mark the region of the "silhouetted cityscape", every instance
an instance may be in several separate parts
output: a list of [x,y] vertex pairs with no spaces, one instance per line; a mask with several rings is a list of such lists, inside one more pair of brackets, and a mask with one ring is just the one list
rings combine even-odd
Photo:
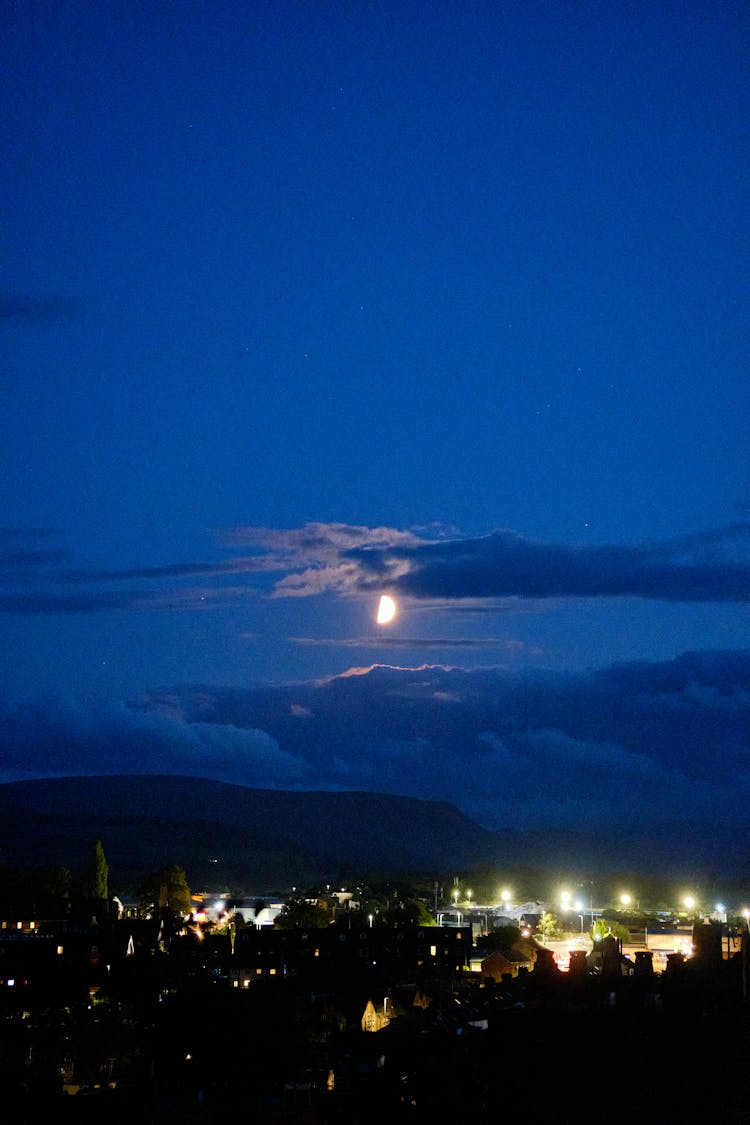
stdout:
[[5,1105],[63,1120],[217,1121],[237,1112],[248,1121],[329,1122],[483,1120],[511,1112],[527,1121],[577,1121],[589,1111],[592,1090],[606,1074],[613,1090],[603,1101],[609,1121],[695,1120],[705,1110],[730,1123],[748,1120],[748,908],[687,897],[663,910],[623,889],[615,901],[599,901],[593,880],[558,888],[554,899],[520,901],[515,889],[496,881],[492,895],[456,875],[428,885],[424,877],[291,888],[253,896],[232,894],[230,888],[191,890],[185,870],[175,863],[144,874],[135,895],[122,894],[110,883],[105,848],[93,840],[87,866],[76,875],[64,866],[0,870],[0,1077]]

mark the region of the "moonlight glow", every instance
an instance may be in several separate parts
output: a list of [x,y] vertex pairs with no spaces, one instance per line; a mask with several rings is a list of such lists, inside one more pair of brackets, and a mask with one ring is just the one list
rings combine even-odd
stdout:
[[396,604],[393,599],[386,595],[381,595],[376,619],[378,624],[386,624],[392,620],[396,613]]

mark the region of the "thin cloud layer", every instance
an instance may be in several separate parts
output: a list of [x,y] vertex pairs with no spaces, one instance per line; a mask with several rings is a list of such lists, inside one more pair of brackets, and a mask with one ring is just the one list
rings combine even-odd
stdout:
[[395,649],[402,648],[411,650],[426,649],[440,651],[451,648],[464,649],[475,648],[479,649],[486,648],[495,651],[509,650],[516,651],[523,649],[523,643],[499,638],[418,638],[389,636],[385,637],[372,636],[371,637],[343,638],[290,637],[291,643],[304,647],[318,648]]

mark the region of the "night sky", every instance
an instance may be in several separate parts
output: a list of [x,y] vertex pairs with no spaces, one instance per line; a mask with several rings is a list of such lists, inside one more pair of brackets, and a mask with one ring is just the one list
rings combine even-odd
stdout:
[[[2,0],[2,418],[0,779],[102,773],[181,773],[264,787],[374,790],[451,800],[488,827],[596,825],[721,816],[744,826],[750,785],[750,373],[748,369],[750,11],[744,3],[349,3],[37,2]],[[397,618],[382,627],[374,621],[382,592],[397,600]]]

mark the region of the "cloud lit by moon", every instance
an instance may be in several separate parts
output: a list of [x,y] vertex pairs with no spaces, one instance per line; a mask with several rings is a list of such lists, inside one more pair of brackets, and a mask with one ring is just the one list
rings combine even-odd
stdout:
[[389,623],[395,616],[397,609],[395,601],[390,597],[386,595],[382,595],[379,602],[376,621],[381,625]]

